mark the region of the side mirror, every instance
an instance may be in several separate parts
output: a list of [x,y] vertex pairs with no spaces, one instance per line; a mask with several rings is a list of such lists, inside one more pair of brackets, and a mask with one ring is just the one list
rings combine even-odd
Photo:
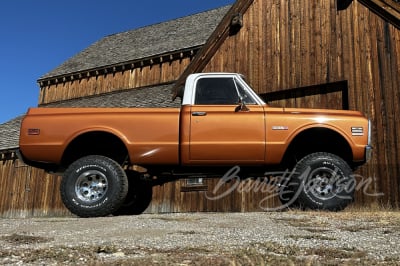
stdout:
[[247,112],[251,110],[246,106],[246,105],[243,100],[241,96],[239,99],[239,105],[235,108],[235,112]]

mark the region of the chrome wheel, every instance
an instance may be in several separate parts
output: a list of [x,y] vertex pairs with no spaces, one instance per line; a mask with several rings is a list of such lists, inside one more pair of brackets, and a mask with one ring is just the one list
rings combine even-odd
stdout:
[[332,198],[336,196],[337,192],[336,185],[339,177],[337,172],[332,169],[323,167],[322,168],[318,168],[313,171],[310,175],[310,179],[307,183],[306,189],[315,196],[323,200],[327,200]]
[[108,181],[106,175],[100,171],[94,170],[91,170],[84,172],[80,175],[76,181],[75,186],[75,192],[77,197],[81,200],[88,203],[94,202],[100,200],[105,196],[108,189]]

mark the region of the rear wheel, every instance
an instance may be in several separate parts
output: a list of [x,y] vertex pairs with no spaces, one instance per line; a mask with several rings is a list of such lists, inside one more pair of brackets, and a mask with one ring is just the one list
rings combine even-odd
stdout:
[[343,209],[350,204],[354,200],[355,180],[351,169],[345,161],[334,154],[318,152],[309,155],[305,157],[296,165],[293,178],[290,183],[293,190],[293,199],[297,204],[303,208],[322,210],[338,211]]
[[60,189],[62,201],[67,208],[73,213],[81,217],[93,217],[106,216],[111,214],[119,208],[125,199],[128,191],[128,181],[125,172],[119,164],[113,160],[107,157],[95,155],[91,155],[79,159],[70,165],[63,176]]

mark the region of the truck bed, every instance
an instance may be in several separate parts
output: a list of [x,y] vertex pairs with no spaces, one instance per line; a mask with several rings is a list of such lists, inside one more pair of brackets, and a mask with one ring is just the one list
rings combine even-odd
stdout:
[[120,138],[128,149],[131,163],[140,164],[151,164],[156,163],[175,164],[179,163],[179,124],[180,108],[53,108],[31,108],[24,119],[21,128],[20,146],[24,156],[35,161],[57,164],[61,161],[64,150],[73,139],[85,133],[94,131],[110,133]]

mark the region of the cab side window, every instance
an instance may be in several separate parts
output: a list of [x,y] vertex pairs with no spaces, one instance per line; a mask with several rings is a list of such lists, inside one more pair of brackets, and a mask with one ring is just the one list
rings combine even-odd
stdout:
[[195,100],[195,104],[200,105],[233,105],[239,103],[239,97],[235,85],[233,78],[202,78],[197,81],[196,88]]

